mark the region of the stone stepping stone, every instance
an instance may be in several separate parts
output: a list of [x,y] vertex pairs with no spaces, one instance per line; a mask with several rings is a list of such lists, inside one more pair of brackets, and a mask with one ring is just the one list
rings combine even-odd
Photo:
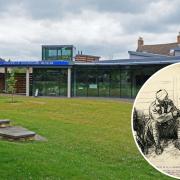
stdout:
[[8,119],[0,119],[0,128],[2,128],[10,126],[10,120]]
[[1,128],[0,131],[0,136],[4,138],[6,138],[12,140],[33,140],[36,134],[36,133],[25,128],[17,126],[11,126],[13,127],[9,127]]

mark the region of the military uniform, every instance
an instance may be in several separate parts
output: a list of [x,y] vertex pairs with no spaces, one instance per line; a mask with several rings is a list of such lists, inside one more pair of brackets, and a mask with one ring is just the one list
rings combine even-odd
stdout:
[[[148,130],[150,131],[153,137],[154,142],[157,149],[161,149],[160,142],[160,138],[172,139],[178,139],[178,143],[180,144],[180,118],[178,113],[175,113],[175,116],[174,114],[175,110],[176,112],[180,112],[179,111],[174,104],[172,100],[168,99],[168,95],[166,91],[164,90],[159,90],[156,94],[156,100],[153,102],[151,104],[149,108],[149,121],[146,126],[145,135],[146,138]],[[162,149],[160,153],[156,152],[158,154],[162,153]]]

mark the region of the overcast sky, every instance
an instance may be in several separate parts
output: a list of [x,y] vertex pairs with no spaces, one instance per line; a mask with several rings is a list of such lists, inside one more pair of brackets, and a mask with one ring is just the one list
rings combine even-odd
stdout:
[[111,59],[124,58],[128,57],[127,50],[135,50],[137,45],[137,40],[139,36],[143,37],[146,44],[176,42],[176,37],[180,29],[180,13],[179,9],[180,5],[180,0],[6,0],[8,1],[0,0],[0,57],[7,59],[26,60],[36,60],[41,59],[41,44],[73,44],[78,50],[82,50],[85,54],[100,55],[104,59]]

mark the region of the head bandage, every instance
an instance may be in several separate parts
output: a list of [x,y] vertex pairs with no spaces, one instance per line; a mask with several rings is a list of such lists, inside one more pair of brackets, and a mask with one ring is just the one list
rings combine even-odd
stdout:
[[160,90],[156,92],[156,98],[161,101],[162,101],[166,98],[168,94],[166,90],[164,89],[160,89]]

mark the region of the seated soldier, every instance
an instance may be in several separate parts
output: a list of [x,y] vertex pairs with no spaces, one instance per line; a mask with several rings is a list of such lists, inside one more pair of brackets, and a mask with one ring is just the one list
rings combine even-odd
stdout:
[[149,108],[149,115],[150,117],[148,125],[148,129],[150,132],[152,136],[155,143],[155,151],[157,155],[161,154],[163,151],[163,149],[160,143],[160,139],[162,138],[169,139],[176,139],[175,146],[177,148],[180,150],[180,116],[179,111],[174,104],[173,101],[168,98],[168,94],[166,90],[162,89],[160,89],[160,90],[156,92],[156,101],[152,102]]

